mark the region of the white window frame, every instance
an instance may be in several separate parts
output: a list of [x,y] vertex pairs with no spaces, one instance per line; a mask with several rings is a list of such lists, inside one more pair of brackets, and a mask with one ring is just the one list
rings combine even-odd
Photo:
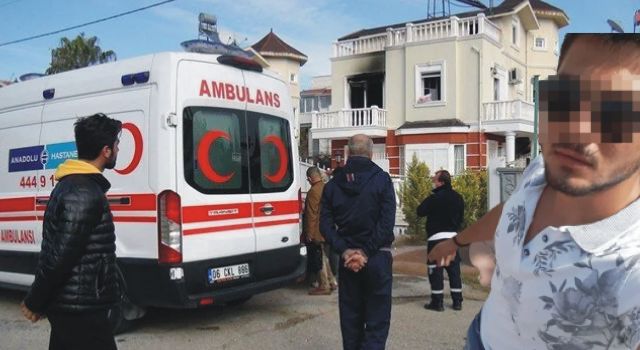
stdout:
[[456,164],[455,155],[455,147],[458,146],[462,146],[463,148],[463,166],[462,171],[463,171],[467,169],[467,145],[465,144],[452,144],[450,145],[449,156],[449,161],[450,167],[449,171],[452,176],[460,175],[463,172],[457,173],[455,173],[455,162]]
[[[425,63],[415,65],[415,74],[414,107],[425,107],[442,106],[446,105],[446,64],[445,60],[441,60],[437,61],[432,61]],[[440,100],[418,103],[419,98],[421,97],[424,90],[422,74],[440,72]]]
[[[444,170],[449,171],[452,176],[459,174],[455,174],[455,146],[464,146],[464,162],[463,171],[467,169],[467,144],[439,143],[430,143],[428,144],[408,144],[404,146],[403,156],[404,160],[401,165],[401,172],[406,175],[407,166],[411,163],[414,152],[425,151],[437,151],[446,152],[447,158]],[[435,174],[436,171],[441,170],[438,168],[434,168],[432,164],[427,164],[431,175]]]
[[511,34],[512,38],[511,39],[511,43],[512,47],[517,48],[515,49],[519,48],[520,36],[520,20],[513,16],[512,21],[511,30]]
[[[547,42],[546,38],[542,37],[534,37],[533,44],[533,48],[531,48],[535,51],[547,51]],[[542,46],[538,46],[537,43],[539,39],[542,40]]]

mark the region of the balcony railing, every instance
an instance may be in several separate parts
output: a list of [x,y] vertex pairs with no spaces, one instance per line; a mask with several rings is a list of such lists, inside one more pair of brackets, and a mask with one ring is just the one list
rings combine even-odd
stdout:
[[389,28],[386,33],[375,34],[354,39],[335,42],[333,46],[334,50],[333,57],[342,57],[367,53],[384,51],[387,47],[402,45],[407,43],[424,42],[446,38],[485,35],[499,43],[501,40],[501,31],[499,27],[488,19],[481,13],[476,16],[462,19],[454,16],[447,19],[419,24],[408,23],[405,28],[399,28],[395,29]]
[[488,102],[483,104],[483,121],[498,121],[519,119],[534,122],[534,104],[532,103],[520,100],[512,100],[510,101],[498,101]]
[[372,127],[386,127],[386,119],[387,111],[374,106],[369,108],[345,109],[339,111],[323,112],[312,112],[312,129],[318,129],[345,128]]

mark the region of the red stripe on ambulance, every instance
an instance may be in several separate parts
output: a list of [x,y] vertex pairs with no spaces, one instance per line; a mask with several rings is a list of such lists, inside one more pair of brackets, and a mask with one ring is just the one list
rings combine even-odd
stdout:
[[30,211],[35,210],[35,197],[24,197],[22,198],[14,198],[0,199],[0,212],[11,212],[26,211]]

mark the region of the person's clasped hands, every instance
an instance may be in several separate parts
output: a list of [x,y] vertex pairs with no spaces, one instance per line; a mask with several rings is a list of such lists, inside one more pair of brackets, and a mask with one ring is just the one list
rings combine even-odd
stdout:
[[354,272],[359,272],[367,264],[368,258],[364,252],[360,249],[347,249],[343,254],[344,266]]
[[32,322],[36,322],[43,318],[42,316],[29,310],[27,306],[26,306],[23,301],[20,306],[22,313],[26,319],[27,319]]

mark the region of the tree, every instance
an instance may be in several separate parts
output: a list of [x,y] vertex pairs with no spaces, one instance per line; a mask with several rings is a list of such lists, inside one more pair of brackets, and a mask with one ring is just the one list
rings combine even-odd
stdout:
[[408,224],[408,229],[407,233],[412,236],[424,240],[426,236],[425,226],[426,218],[422,218],[418,217],[416,212],[417,208],[424,199],[432,193],[432,183],[429,168],[424,162],[419,161],[416,155],[414,154],[407,170],[407,176],[400,189],[399,195],[402,203],[402,209],[405,219]]
[[452,181],[452,186],[456,191],[460,193],[464,200],[465,204],[464,221],[461,230],[472,224],[484,215],[487,211],[487,171],[485,170],[478,171],[466,170],[465,172],[455,177]]
[[52,50],[50,55],[52,56],[50,66],[46,71],[47,74],[53,74],[103,63],[117,60],[115,52],[111,50],[103,51],[98,44],[98,39],[96,36],[85,38],[85,34],[81,32],[75,39],[71,40],[64,36],[60,41],[59,47]]

